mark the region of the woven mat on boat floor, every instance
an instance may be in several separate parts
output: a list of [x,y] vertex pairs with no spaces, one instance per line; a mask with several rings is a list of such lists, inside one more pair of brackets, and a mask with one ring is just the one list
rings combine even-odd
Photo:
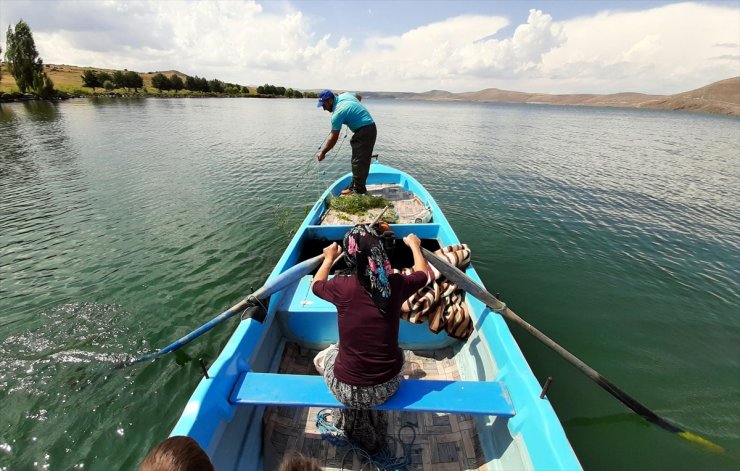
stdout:
[[[415,429],[416,437],[411,450],[412,464],[409,469],[443,471],[487,470],[472,416],[464,414],[411,413],[393,410],[389,415],[389,435],[396,437],[402,425],[411,424]],[[316,458],[324,469],[331,471],[342,469],[360,470],[363,464],[357,456],[345,456],[348,448],[337,448],[322,438],[315,424],[316,414],[322,409],[310,408],[269,407],[265,410],[263,435],[265,469],[276,469],[285,450],[296,450],[304,455]],[[453,359],[451,348],[437,351],[411,353],[404,368],[406,378],[460,380],[459,374]],[[295,344],[288,343],[279,368],[280,373],[299,374],[317,374],[312,361],[318,351],[301,348]],[[404,441],[409,441],[410,432],[405,428],[403,435]]]

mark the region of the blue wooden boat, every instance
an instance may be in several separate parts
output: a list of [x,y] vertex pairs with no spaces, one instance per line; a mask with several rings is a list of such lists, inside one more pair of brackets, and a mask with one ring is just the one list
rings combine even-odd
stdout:
[[[330,217],[327,202],[348,186],[352,175],[347,174],[330,186],[312,208],[269,277],[267,283],[279,282],[282,288],[271,296],[264,321],[244,318],[189,400],[171,435],[190,435],[205,449],[219,471],[235,469],[255,470],[275,468],[275,457],[292,448],[317,457],[327,469],[339,468],[337,451],[319,436],[312,419],[320,408],[339,406],[309,360],[316,351],[337,341],[336,308],[310,293],[311,273],[303,273],[286,283],[285,275],[298,265],[316,258],[329,242],[341,241],[351,222]],[[541,388],[502,317],[469,295],[466,301],[476,329],[466,341],[431,332],[427,325],[401,321],[400,344],[410,352],[407,361],[417,366],[411,379],[404,381],[398,393],[381,408],[392,411],[391,428],[410,423],[417,426],[414,461],[425,469],[502,469],[573,470],[582,468],[547,397],[540,399]],[[391,227],[398,239],[412,232],[418,235],[424,247],[432,250],[460,242],[436,202],[420,183],[406,173],[376,162],[371,167],[367,188],[394,200],[413,200],[422,210]],[[482,284],[472,264],[465,271],[472,279]]]

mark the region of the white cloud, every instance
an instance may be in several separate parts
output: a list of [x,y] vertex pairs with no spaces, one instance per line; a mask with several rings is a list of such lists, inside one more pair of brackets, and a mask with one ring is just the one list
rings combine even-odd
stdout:
[[[342,89],[408,91],[439,89],[470,91],[493,87],[523,91],[559,93],[636,91],[650,93],[676,93],[740,74],[740,8],[735,4],[713,5],[697,3],[674,4],[641,11],[606,11],[592,16],[560,21],[545,11],[531,10],[526,22],[511,28],[509,19],[501,16],[464,15],[429,24],[419,25],[402,34],[361,40],[351,38],[352,30],[322,31],[323,20],[303,14],[300,3],[283,4],[280,12],[269,13],[256,1],[196,2],[187,1],[143,2],[109,0],[104,2],[3,2],[0,25],[8,25],[23,17],[32,28],[40,54],[46,63],[62,63],[144,71],[177,69],[185,73],[244,84],[272,83],[297,88],[322,88],[326,86]],[[372,18],[372,10],[354,17],[357,22]],[[509,37],[500,37],[502,32],[514,30]]]
[[615,92],[620,91],[640,91],[650,93],[674,93],[702,86],[717,80],[740,75],[740,61],[729,59],[714,62],[710,59],[730,50],[740,51],[740,9],[690,3],[683,3],[637,12],[607,12],[588,18],[580,18],[564,23],[564,33],[568,38],[567,43],[545,55],[542,65],[542,84],[562,84],[559,88],[569,91]]

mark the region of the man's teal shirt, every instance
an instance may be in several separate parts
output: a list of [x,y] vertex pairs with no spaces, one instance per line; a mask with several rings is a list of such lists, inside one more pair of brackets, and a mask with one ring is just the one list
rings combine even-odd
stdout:
[[373,119],[365,107],[359,101],[354,93],[346,92],[335,97],[334,110],[331,119],[332,131],[340,131],[343,124],[346,124],[349,128],[353,132],[362,127],[374,123]]

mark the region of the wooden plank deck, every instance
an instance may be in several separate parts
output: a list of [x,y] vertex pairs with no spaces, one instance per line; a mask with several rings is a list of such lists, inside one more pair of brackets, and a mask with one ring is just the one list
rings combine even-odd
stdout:
[[[415,429],[416,437],[411,450],[412,462],[410,470],[442,471],[487,470],[472,414],[413,413],[395,411],[389,413],[389,435],[396,437],[402,426],[409,424]],[[357,456],[345,456],[347,448],[337,448],[321,438],[315,424],[316,415],[322,408],[267,407],[264,416],[263,440],[265,469],[275,469],[286,450],[296,450],[304,455],[316,458],[324,469],[331,471],[343,469],[359,470],[363,465]],[[460,380],[460,376],[452,356],[451,348],[430,352],[409,352],[403,372],[406,378],[419,379]],[[319,351],[302,348],[290,342],[286,347],[279,369],[280,373],[318,375],[311,360]],[[410,442],[412,433],[407,426],[402,432],[401,439],[405,442]],[[402,452],[399,448],[395,456],[401,456]]]

